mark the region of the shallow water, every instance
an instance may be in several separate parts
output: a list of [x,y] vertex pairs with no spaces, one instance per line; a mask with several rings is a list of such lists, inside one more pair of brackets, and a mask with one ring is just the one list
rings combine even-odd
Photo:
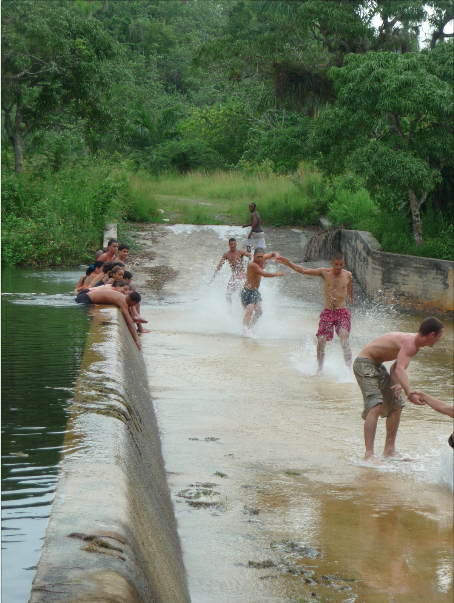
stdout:
[[[238,298],[230,308],[224,299],[229,270],[225,266],[213,285],[207,285],[231,235],[227,227],[181,229],[169,227],[155,245],[156,265],[170,264],[180,274],[142,307],[151,333],[141,338],[162,437],[163,450],[183,548],[193,603],[255,603],[305,600],[368,603],[452,602],[452,488],[453,454],[447,443],[453,422],[425,407],[407,406],[403,412],[397,445],[414,462],[388,461],[379,469],[364,466],[362,397],[356,382],[346,369],[338,339],[328,344],[324,376],[316,380],[315,335],[322,304],[320,279],[304,277],[285,269],[285,279],[262,279],[264,314],[255,328],[256,340],[241,339],[242,310]],[[424,349],[411,362],[408,372],[411,384],[448,402],[452,401],[452,322],[446,322],[445,336],[433,350]],[[414,331],[423,317],[369,304],[355,285],[357,304],[352,309],[351,345],[354,357],[371,338],[391,330]],[[300,263],[306,238],[299,232],[278,229],[267,233],[267,245]],[[384,444],[384,422],[380,419],[376,440],[377,453]],[[268,270],[281,269],[269,261]]]
[[45,271],[5,268],[2,272],[2,600],[11,603],[25,603],[29,600],[31,587],[40,553],[54,494],[67,419],[66,408],[70,401],[79,369],[89,326],[85,310],[75,306],[71,292],[81,273],[73,270]]

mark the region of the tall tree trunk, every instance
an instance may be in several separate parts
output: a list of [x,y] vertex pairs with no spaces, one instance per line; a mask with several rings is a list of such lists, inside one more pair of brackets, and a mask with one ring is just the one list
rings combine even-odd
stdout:
[[21,173],[23,169],[23,142],[22,138],[21,127],[23,112],[23,103],[22,94],[20,90],[16,94],[16,112],[13,133],[13,138],[12,142],[15,160],[15,173]]
[[12,127],[11,118],[11,113],[14,107],[6,107],[2,102],[2,108],[4,112],[5,120],[4,124],[7,135],[12,145],[15,159],[15,173],[21,173],[23,169],[23,138],[21,128],[23,109],[23,103],[21,91],[16,92],[16,111],[14,123]]
[[411,209],[412,213],[414,236],[415,243],[419,246],[424,246],[424,241],[422,231],[422,223],[420,213],[420,208],[426,199],[428,194],[427,192],[423,193],[421,197],[418,199],[414,190],[409,188],[409,196]]

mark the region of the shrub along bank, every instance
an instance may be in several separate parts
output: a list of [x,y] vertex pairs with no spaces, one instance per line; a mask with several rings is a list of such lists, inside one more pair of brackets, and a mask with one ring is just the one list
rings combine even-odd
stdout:
[[39,265],[44,266],[77,264],[90,262],[102,243],[102,235],[105,221],[148,220],[153,217],[136,212],[127,173],[123,165],[99,157],[72,165],[57,172],[45,171],[37,167],[18,175],[6,169],[2,169],[2,262],[6,264]]
[[410,215],[386,212],[375,205],[364,188],[353,193],[341,182],[331,184],[309,164],[303,162],[292,175],[274,174],[272,162],[266,161],[253,169],[245,164],[242,170],[206,172],[195,171],[182,175],[174,173],[157,176],[145,171],[133,172],[131,162],[99,155],[72,163],[55,171],[46,163],[33,163],[29,170],[18,176],[5,167],[2,171],[2,262],[8,264],[39,265],[44,266],[77,264],[91,261],[95,252],[101,245],[105,221],[118,222],[120,235],[126,222],[160,222],[164,219],[185,224],[243,224],[249,219],[248,203],[257,203],[263,225],[267,227],[317,225],[321,214],[326,215],[333,224],[372,232],[385,250],[390,252],[454,260],[454,226],[448,216],[429,208],[422,218],[425,245],[421,248],[414,244]]

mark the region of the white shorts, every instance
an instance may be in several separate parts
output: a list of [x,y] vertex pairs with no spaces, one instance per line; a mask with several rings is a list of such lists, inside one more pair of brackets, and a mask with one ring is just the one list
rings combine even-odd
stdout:
[[246,246],[250,246],[253,250],[258,247],[265,249],[265,241],[264,232],[253,232],[250,238],[248,238],[246,242]]

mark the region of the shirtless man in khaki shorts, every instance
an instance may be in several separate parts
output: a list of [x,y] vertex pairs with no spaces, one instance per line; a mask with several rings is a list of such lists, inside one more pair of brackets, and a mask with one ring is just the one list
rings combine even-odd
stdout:
[[253,260],[247,265],[247,278],[244,286],[241,292],[241,299],[245,312],[243,322],[243,337],[253,337],[250,329],[262,314],[262,300],[259,288],[262,277],[284,277],[283,271],[273,273],[266,272],[263,268],[267,259],[280,257],[277,252],[265,254],[263,248],[256,248],[254,254]]
[[[364,428],[364,434],[366,450],[364,460],[379,464],[374,454],[374,440],[379,416],[386,417],[386,438],[383,455],[385,457],[399,456],[395,449],[395,441],[400,419],[401,412],[404,404],[399,394],[403,389],[409,401],[416,405],[424,405],[424,401],[418,393],[411,389],[406,371],[411,358],[416,355],[422,347],[433,347],[441,338],[443,331],[443,324],[437,318],[426,318],[421,324],[417,333],[407,333],[395,332],[382,335],[373,340],[361,350],[353,365],[353,371],[363,394],[364,406],[362,417],[365,421]],[[389,374],[382,362],[396,360],[392,366]]]
[[221,260],[216,268],[213,276],[209,284],[211,284],[220,270],[225,261],[229,261],[232,272],[232,275],[227,285],[226,296],[228,302],[231,303],[233,293],[240,290],[243,287],[246,276],[244,271],[243,258],[246,257],[251,257],[251,253],[244,251],[237,251],[237,242],[235,238],[229,238],[229,246],[230,250],[223,255]]
[[248,252],[251,252],[252,247],[257,248],[259,247],[265,249],[265,243],[264,232],[261,226],[261,222],[259,214],[256,209],[256,204],[252,202],[249,206],[249,210],[251,214],[251,222],[247,224],[243,224],[242,228],[252,227],[248,236],[248,240],[246,246]]
[[349,341],[349,335],[351,328],[351,315],[346,306],[347,294],[350,305],[354,303],[353,297],[352,276],[351,272],[344,270],[345,261],[342,252],[337,252],[333,257],[330,268],[323,268],[311,269],[296,265],[291,262],[286,258],[282,257],[277,258],[277,261],[304,275],[321,277],[324,282],[325,308],[320,315],[319,327],[316,336],[318,340],[317,351],[318,369],[316,375],[320,375],[323,369],[326,341],[332,341],[335,329],[340,339],[346,364],[351,369],[352,357]]

